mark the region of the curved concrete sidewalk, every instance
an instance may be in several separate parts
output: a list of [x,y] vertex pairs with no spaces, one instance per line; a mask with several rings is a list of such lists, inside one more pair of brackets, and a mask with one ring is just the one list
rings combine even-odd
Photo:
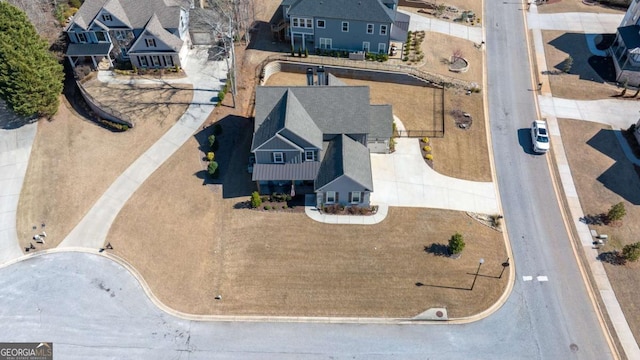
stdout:
[[420,15],[403,10],[398,10],[398,12],[411,16],[409,27],[409,31],[422,31],[435,32],[468,40],[480,44],[483,40],[482,27],[476,27],[468,26],[457,23],[435,19],[430,17]]
[[[529,29],[552,30],[559,30],[578,33],[587,33],[604,34],[615,33],[625,14],[613,14],[593,13],[573,12],[561,13],[539,14],[536,7],[536,11],[530,11],[527,16],[527,20]],[[532,10],[536,5],[531,5]]]
[[421,154],[419,140],[410,138],[398,138],[396,146],[396,151],[391,154],[371,154],[374,187],[375,191],[371,194],[371,204],[385,204],[389,206],[416,207],[424,207],[457,210],[488,214],[499,213],[498,200],[495,187],[492,182],[478,182],[463,180],[442,175],[430,168],[424,161]]
[[150,175],[180,147],[200,128],[214,108],[217,100],[217,92],[222,86],[220,79],[226,79],[226,68],[223,62],[208,62],[208,51],[204,48],[196,47],[190,51],[186,69],[188,80],[193,84],[194,94],[190,105],[187,110],[174,126],[122,173],[93,206],[80,222],[61,243],[58,247],[77,247],[100,248],[103,244],[110,228],[117,215],[130,197]]
[[0,264],[21,257],[23,254],[19,244],[16,225],[19,198],[26,173],[33,142],[37,131],[37,123],[23,125],[19,128],[8,130],[0,129]]
[[[560,180],[569,208],[571,220],[577,231],[579,239],[589,267],[595,281],[598,292],[603,302],[616,334],[628,359],[640,359],[640,349],[631,331],[626,318],[617,299],[602,263],[598,258],[598,253],[592,243],[593,239],[587,225],[579,221],[584,214],[572,176],[559,129],[557,117],[603,122],[615,127],[629,125],[628,121],[634,121],[638,115],[638,105],[634,102],[612,99],[592,101],[581,101],[557,98],[551,96],[547,71],[546,59],[540,24],[528,25],[531,28],[539,79],[543,81],[542,94],[537,97],[540,112],[547,118],[553,148],[553,152],[560,176]],[[564,19],[565,25],[560,25],[559,29],[580,32],[595,32],[606,33],[612,30],[591,29],[594,24],[584,24],[582,31],[574,29],[575,24],[582,20]],[[528,18],[536,19],[537,9],[536,5],[531,5]],[[620,22],[621,16],[612,31],[614,32]],[[633,117],[631,112],[633,107]]]

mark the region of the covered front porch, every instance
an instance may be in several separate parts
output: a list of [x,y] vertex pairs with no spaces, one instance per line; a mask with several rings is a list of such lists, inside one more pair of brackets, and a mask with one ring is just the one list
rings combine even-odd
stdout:
[[256,182],[257,187],[259,194],[266,194],[270,195],[274,193],[287,194],[294,196],[298,194],[306,194],[314,192],[314,181],[317,176],[320,165],[320,162],[310,162],[277,164],[255,164],[253,169],[252,180]]
[[110,52],[114,46],[110,43],[74,43],[69,45],[66,54],[73,68],[80,64],[86,62],[88,58],[91,60],[92,68],[95,70],[99,68],[101,63],[107,64],[109,68],[113,68],[113,60],[110,55]]

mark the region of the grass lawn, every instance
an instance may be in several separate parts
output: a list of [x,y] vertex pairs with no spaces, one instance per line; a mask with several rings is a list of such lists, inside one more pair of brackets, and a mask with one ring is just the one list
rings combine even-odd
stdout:
[[[625,158],[615,135],[609,126],[592,122],[564,119],[559,121],[562,136],[572,174],[583,210],[585,214],[595,214],[606,213],[612,204],[624,202],[627,214],[620,224],[613,226],[589,226],[600,234],[609,234],[609,239],[604,247],[600,250],[600,254],[622,249],[624,245],[638,241],[637,235],[640,234],[640,182],[637,168]],[[640,341],[640,304],[637,300],[638,292],[634,285],[640,282],[640,263],[631,263],[621,266],[604,262],[604,267],[636,341]]]
[[28,245],[34,233],[32,226],[46,223],[47,239],[44,249],[57,246],[104,192],[123,171],[173,125],[186,109],[192,96],[192,90],[171,87],[154,89],[147,87],[134,88],[122,85],[107,86],[94,80],[85,84],[92,95],[120,111],[131,116],[136,126],[129,131],[117,133],[104,129],[92,122],[79,117],[64,100],[52,121],[40,121],[34,143],[19,202],[17,216],[17,229],[22,248]]

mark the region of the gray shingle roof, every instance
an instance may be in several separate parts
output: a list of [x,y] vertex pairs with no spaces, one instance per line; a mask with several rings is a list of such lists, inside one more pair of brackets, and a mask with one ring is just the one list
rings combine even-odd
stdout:
[[369,134],[369,138],[386,139],[391,138],[393,130],[392,126],[393,120],[392,105],[371,105],[370,129]]
[[112,47],[112,43],[95,43],[91,44],[79,43],[70,43],[67,49],[66,56],[86,56],[99,55],[106,56],[110,51]]
[[276,107],[288,90],[292,93],[323,134],[364,134],[369,132],[370,121],[369,88],[365,86],[319,86],[285,87],[273,86],[275,87],[258,87],[256,91],[256,107],[255,128],[256,132],[272,110]]
[[[157,39],[164,43],[168,46],[173,50],[177,52],[182,48],[183,42],[181,39],[164,29],[157,16],[154,13],[145,27],[144,32],[148,33],[152,35]],[[143,46],[137,44],[143,44],[142,40],[141,42],[142,37],[140,36],[129,50],[129,53],[136,53],[139,47]],[[149,50],[145,49],[144,52],[149,52]]]
[[266,97],[264,93],[269,93],[269,87],[258,87],[256,90],[256,112],[255,131],[252,146],[252,151],[286,128],[289,131],[317,148],[322,148],[322,142],[323,134],[309,114],[292,91],[287,90],[283,93],[277,92],[281,95],[274,106],[272,102],[267,103],[263,103]]
[[185,1],[171,0],[86,0],[75,15],[70,27],[74,23],[86,30],[91,23],[103,7],[121,21],[135,29],[139,29],[143,28],[150,18],[153,13],[157,14],[159,20],[163,27],[171,29],[179,27],[180,17],[180,7],[186,7]]
[[339,177],[344,176],[361,185],[369,191],[373,191],[373,184],[369,149],[362,144],[352,139],[346,135],[338,135],[330,142],[320,166],[315,183],[315,191],[319,190]]
[[289,15],[296,16],[309,16],[349,20],[366,21],[385,23],[393,23],[396,14],[379,0],[300,0],[290,6]]

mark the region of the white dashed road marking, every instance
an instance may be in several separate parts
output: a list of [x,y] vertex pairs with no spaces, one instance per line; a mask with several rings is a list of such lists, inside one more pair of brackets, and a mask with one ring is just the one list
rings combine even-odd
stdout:
[[539,282],[544,282],[548,281],[548,277],[546,276],[538,276],[537,279]]
[[523,281],[531,281],[533,277],[531,276],[523,276]]

